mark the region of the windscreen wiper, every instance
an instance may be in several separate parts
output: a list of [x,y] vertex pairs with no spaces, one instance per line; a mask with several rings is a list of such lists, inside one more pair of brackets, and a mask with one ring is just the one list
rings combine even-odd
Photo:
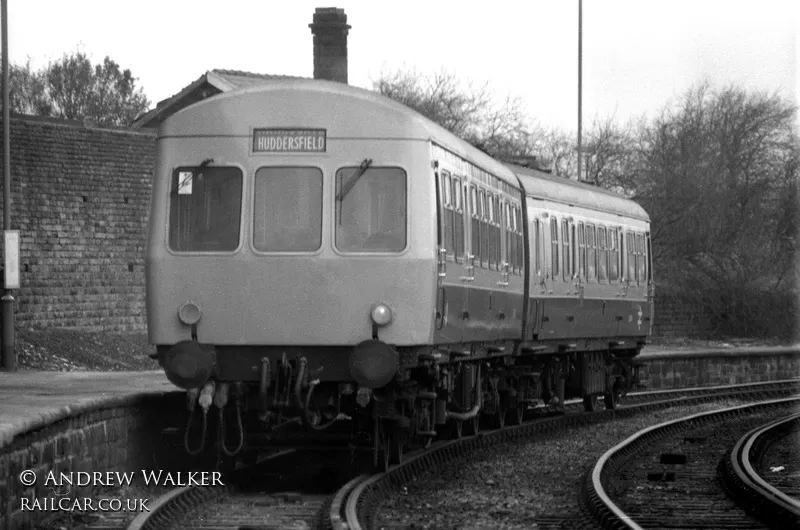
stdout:
[[197,167],[194,172],[188,172],[188,174],[179,184],[178,189],[182,189],[191,181],[197,171],[199,177],[201,175],[199,172],[210,164],[214,162],[214,160],[210,158],[207,158],[200,163]]
[[372,163],[372,159],[365,159],[361,163],[358,169],[348,181],[343,184],[342,188],[338,194],[336,198],[337,201],[342,201],[346,195],[354,186],[360,177],[365,173]]

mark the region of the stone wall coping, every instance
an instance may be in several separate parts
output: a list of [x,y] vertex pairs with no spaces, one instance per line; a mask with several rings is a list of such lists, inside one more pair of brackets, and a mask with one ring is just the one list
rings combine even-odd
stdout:
[[702,349],[647,352],[647,346],[637,359],[648,362],[653,361],[683,359],[697,358],[762,356],[785,355],[800,355],[800,344],[773,347],[749,347],[727,348],[714,348]]
[[179,390],[167,381],[162,371],[144,372],[26,372],[0,373],[0,453],[17,437],[48,426],[92,411],[137,405],[148,399],[164,396]]

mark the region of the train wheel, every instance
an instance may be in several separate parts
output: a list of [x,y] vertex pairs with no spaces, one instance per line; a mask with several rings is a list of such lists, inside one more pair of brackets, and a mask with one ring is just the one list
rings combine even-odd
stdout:
[[384,420],[375,420],[380,425],[377,427],[378,443],[380,450],[380,471],[387,472],[391,466],[390,443],[391,443],[389,431]]
[[399,430],[395,428],[389,437],[390,457],[390,463],[394,465],[398,465],[402,463],[404,451],[403,449],[404,443],[404,435],[397,431]]
[[617,395],[615,389],[610,392],[604,394],[604,398],[605,406],[607,410],[612,410],[616,408],[617,404]]
[[452,420],[451,427],[452,425],[452,434],[453,439],[458,439],[462,437],[463,429],[463,420]]
[[588,412],[592,412],[596,410],[597,406],[597,401],[595,395],[588,395],[583,398],[584,411]]
[[518,403],[516,408],[514,409],[514,413],[512,419],[514,420],[515,424],[519,425],[523,423],[524,421],[525,405]]
[[505,407],[499,407],[494,415],[495,419],[495,423],[497,427],[501,429],[504,428],[506,421],[506,416],[508,409]]
[[480,412],[474,416],[471,420],[468,420],[471,428],[471,435],[475,435],[479,434],[480,430],[480,424],[481,414]]

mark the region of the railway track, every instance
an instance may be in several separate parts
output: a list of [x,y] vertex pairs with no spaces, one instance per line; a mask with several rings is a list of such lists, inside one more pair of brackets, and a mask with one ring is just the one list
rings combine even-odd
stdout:
[[[724,474],[726,484],[741,506],[746,506],[751,514],[769,526],[777,528],[800,528],[800,475],[797,470],[800,462],[800,446],[796,443],[800,432],[800,412],[757,427],[740,438],[724,461]],[[769,462],[783,465],[770,470]]]
[[745,498],[733,499],[727,493],[730,481],[725,479],[726,453],[736,444],[733,454],[736,462],[742,462],[742,451],[752,437],[743,435],[757,426],[756,431],[763,432],[763,421],[781,418],[800,405],[800,396],[789,397],[690,416],[644,429],[612,448],[600,458],[586,482],[586,493],[590,511],[603,528],[699,528],[732,529],[763,528],[765,524],[750,514],[752,489]]
[[[477,435],[446,442],[437,442],[424,452],[410,453],[404,462],[385,473],[362,476],[352,480],[339,490],[323,518],[324,528],[357,530],[373,528],[381,501],[392,495],[401,494],[404,485],[476,450],[509,441],[520,441],[578,426],[601,422],[667,407],[687,405],[712,401],[745,398],[783,397],[800,391],[800,379],[747,385],[689,389],[681,391],[638,393],[635,398],[637,404],[621,405],[616,410],[607,410],[590,413],[577,412],[555,417],[540,418],[500,430],[485,431]],[[596,526],[587,507],[579,518],[552,522],[554,526],[566,524],[570,527],[592,527]],[[582,410],[582,402],[568,402],[565,408],[569,411]]]
[[225,487],[189,487],[179,488],[158,499],[148,513],[142,513],[127,526],[127,530],[167,530],[171,529],[192,530],[218,530],[222,529],[251,530],[309,529],[318,526],[317,517],[332,492],[344,481],[338,478],[338,473],[324,473],[332,469],[329,465],[320,472],[319,461],[301,451],[287,450],[275,454],[266,461],[236,471],[227,476]]
[[[538,415],[522,424],[501,429],[483,431],[476,435],[463,437],[456,440],[435,442],[430,447],[405,454],[403,462],[385,473],[363,474],[351,479],[334,494],[321,499],[316,492],[297,491],[284,499],[291,499],[295,505],[279,498],[260,501],[264,509],[245,522],[221,510],[215,515],[213,506],[223,507],[227,504],[238,513],[242,513],[242,506],[251,506],[258,500],[254,497],[231,502],[226,498],[237,493],[218,488],[187,488],[173,491],[153,505],[149,514],[142,514],[128,526],[128,530],[175,528],[176,521],[180,521],[180,528],[212,528],[207,525],[190,526],[185,514],[197,511],[197,506],[204,505],[203,516],[214,517],[214,528],[307,528],[318,526],[322,528],[345,529],[372,528],[381,502],[389,496],[400,493],[404,485],[476,450],[508,441],[520,441],[547,433],[555,433],[571,427],[601,422],[666,407],[745,397],[784,396],[800,390],[800,379],[747,385],[690,389],[680,391],[635,393],[629,397],[636,404],[621,403],[617,409],[584,413],[582,401],[565,402],[566,414],[550,417]],[[290,516],[293,509],[297,512],[295,519],[280,519],[281,526],[274,526],[279,517]],[[583,521],[591,525],[591,514],[586,510]],[[313,516],[309,513],[315,508],[318,512]],[[279,508],[287,511],[278,513]]]

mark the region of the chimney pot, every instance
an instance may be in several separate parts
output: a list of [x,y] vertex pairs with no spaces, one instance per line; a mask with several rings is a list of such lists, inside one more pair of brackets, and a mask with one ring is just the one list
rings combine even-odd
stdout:
[[314,78],[335,81],[343,83],[348,83],[347,50],[347,38],[350,27],[347,23],[347,17],[343,8],[317,8],[313,16],[313,22],[309,26],[313,34],[314,56]]

